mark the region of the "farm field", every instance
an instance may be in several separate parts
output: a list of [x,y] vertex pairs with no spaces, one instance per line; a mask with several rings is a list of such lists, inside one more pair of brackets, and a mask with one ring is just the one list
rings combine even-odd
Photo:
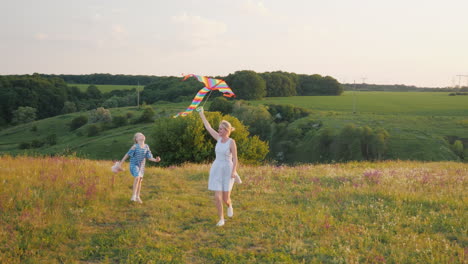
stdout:
[[284,166],[243,166],[238,170],[244,182],[234,187],[233,200],[235,215],[221,228],[215,226],[217,220],[211,192],[206,190],[209,164],[188,164],[170,168],[148,167],[142,189],[143,205],[129,202],[132,180],[127,171],[117,174],[110,173],[111,161],[95,161],[69,157],[34,158],[2,156],[0,160],[0,246],[0,263],[464,263],[468,262],[467,211],[468,164],[452,162],[434,162],[430,163],[397,161],[288,167]]
[[254,104],[290,104],[301,107],[318,111],[335,111],[340,112],[353,113],[354,105],[357,114],[363,113],[385,115],[406,115],[429,116],[461,116],[468,117],[468,96],[448,96],[448,94],[443,92],[349,92],[349,91],[340,96],[306,96],[284,97],[268,97],[262,100],[254,101]]

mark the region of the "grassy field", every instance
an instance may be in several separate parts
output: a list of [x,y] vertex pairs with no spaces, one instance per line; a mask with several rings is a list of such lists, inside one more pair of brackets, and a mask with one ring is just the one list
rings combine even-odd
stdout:
[[[103,93],[109,92],[113,90],[121,90],[137,88],[137,85],[94,85]],[[80,90],[85,91],[91,85],[89,84],[68,84],[68,86],[75,86],[79,88]],[[143,90],[144,86],[140,85],[139,89],[142,90]]]
[[388,115],[447,116],[459,116],[468,117],[468,96],[449,96],[447,93],[437,92],[346,92],[341,96],[310,96],[280,97],[266,98],[255,102],[255,104],[263,104],[267,103],[278,104],[290,104],[318,111],[333,111],[349,113],[353,114],[354,106],[357,114],[365,113],[369,114]]
[[467,211],[468,164],[445,162],[431,163],[403,162],[356,163],[294,167],[276,167],[272,166],[242,167],[238,170],[245,183],[235,186],[232,198],[236,215],[222,227],[216,227],[217,218],[211,192],[206,190],[209,165],[186,164],[182,166],[166,168],[153,167],[147,168],[142,190],[143,205],[129,202],[132,180],[127,171],[117,174],[110,173],[111,161],[94,161],[68,157],[40,158],[2,156],[0,163],[0,263],[329,263],[468,263]]

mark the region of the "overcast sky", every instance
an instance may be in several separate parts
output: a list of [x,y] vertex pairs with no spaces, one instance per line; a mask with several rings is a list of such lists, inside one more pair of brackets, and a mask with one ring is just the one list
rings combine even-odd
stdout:
[[445,87],[457,84],[468,85],[468,76],[460,79],[456,75],[468,75],[468,0],[460,0],[241,0],[100,0],[17,0],[11,1],[1,0],[0,19],[0,74],[29,74],[33,73],[76,74],[99,73],[170,76],[192,73],[203,75],[225,75],[240,70],[251,70],[262,72],[278,70],[306,74],[330,75],[345,83],[360,82],[383,84],[401,84],[432,87]]

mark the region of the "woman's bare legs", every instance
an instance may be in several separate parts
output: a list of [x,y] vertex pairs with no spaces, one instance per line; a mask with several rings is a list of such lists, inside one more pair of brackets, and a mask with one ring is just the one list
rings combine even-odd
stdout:
[[226,192],[226,191],[221,192],[223,193],[223,201],[229,208],[231,205],[231,200],[230,196],[231,192],[229,191]]
[[220,226],[224,225],[224,221],[223,204],[223,192],[221,191],[215,191],[215,196],[214,194],[216,208],[217,208],[218,215],[220,220],[217,225]]
[[230,196],[231,192],[229,191],[225,192],[223,192],[223,200],[224,202],[227,206],[228,207],[227,212],[228,217],[232,217],[233,216],[233,212],[232,203]]

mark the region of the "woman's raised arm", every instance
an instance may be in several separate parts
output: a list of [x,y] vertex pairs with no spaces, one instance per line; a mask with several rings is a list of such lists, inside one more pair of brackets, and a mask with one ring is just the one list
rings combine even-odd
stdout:
[[197,108],[198,113],[199,111],[200,116],[202,119],[204,125],[206,129],[211,135],[214,139],[218,140],[219,136],[218,132],[213,129],[207,120],[204,114],[204,112],[203,107],[199,107],[201,108]]

